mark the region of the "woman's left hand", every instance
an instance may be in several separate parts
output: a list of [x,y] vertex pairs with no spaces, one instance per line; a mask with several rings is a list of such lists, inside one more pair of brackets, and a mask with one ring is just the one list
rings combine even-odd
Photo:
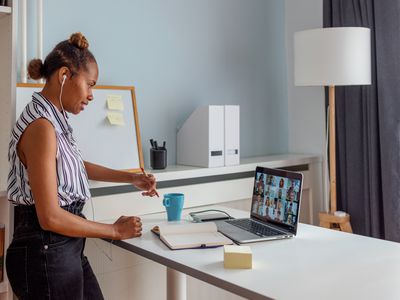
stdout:
[[155,177],[151,174],[137,174],[134,178],[132,183],[138,188],[145,191],[146,192],[142,192],[143,197],[144,196],[148,196],[152,197],[156,195],[159,196],[156,190],[156,182]]

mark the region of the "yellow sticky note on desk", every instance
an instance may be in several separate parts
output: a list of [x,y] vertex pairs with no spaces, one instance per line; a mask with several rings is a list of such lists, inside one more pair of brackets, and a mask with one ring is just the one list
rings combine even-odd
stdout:
[[120,95],[107,95],[106,100],[107,98],[107,108],[113,110],[118,110],[123,111],[124,109],[123,103],[122,100],[122,96]]
[[124,126],[125,124],[124,117],[122,113],[116,112],[108,112],[107,115],[107,117],[111,125]]
[[225,268],[234,269],[251,269],[252,267],[252,252],[250,247],[248,246],[225,245],[224,248],[224,266]]

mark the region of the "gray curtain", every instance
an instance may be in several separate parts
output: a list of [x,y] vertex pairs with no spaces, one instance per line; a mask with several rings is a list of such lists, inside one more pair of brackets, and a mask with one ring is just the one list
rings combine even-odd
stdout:
[[337,160],[338,208],[350,212],[352,225],[355,233],[400,242],[400,0],[324,0],[323,11],[324,27],[336,27],[359,26],[371,28],[372,60],[372,86],[336,87]]

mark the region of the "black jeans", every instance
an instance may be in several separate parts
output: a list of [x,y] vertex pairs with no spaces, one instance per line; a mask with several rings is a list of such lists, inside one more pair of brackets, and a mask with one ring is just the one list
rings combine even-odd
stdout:
[[[72,238],[41,229],[36,214],[35,206],[15,206],[14,234],[13,239],[7,251],[6,262],[6,268],[10,283],[15,294],[19,299],[55,299],[59,300],[104,299],[97,280],[87,259],[83,254],[85,238]],[[70,212],[83,217],[82,213],[83,203],[75,203],[62,208]]]

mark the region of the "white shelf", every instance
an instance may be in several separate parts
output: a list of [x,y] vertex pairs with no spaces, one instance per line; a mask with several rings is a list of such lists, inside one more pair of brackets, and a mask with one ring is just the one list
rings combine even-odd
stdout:
[[[256,166],[262,166],[272,168],[278,168],[288,166],[300,165],[321,162],[322,158],[320,156],[311,154],[281,154],[275,155],[245,158],[241,158],[239,165],[221,167],[209,168],[189,166],[179,165],[169,165],[165,170],[147,170],[148,173],[152,173],[158,182],[173,180],[178,180],[211,176],[223,175],[230,174],[253,171],[255,170]],[[126,185],[126,183],[111,183],[94,181],[90,181],[90,188],[111,187],[121,185]]]
[[12,10],[11,7],[5,6],[0,6],[0,16],[3,15],[7,14],[11,14]]
[[1,282],[0,283],[0,294],[7,292],[8,292],[8,281],[4,280]]

